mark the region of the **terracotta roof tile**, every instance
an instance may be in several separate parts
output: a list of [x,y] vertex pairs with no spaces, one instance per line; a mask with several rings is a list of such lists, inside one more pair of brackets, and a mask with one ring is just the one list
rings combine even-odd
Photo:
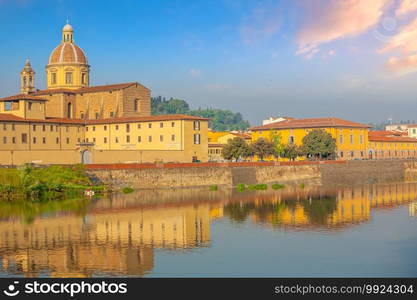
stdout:
[[44,101],[48,101],[47,99],[39,97],[34,96],[31,94],[19,94],[11,96],[8,97],[0,98],[0,101],[4,101],[19,100],[29,100]]
[[98,124],[121,123],[125,123],[140,122],[138,121],[144,122],[159,121],[182,120],[198,120],[205,121],[210,119],[201,117],[178,114],[176,115],[157,115],[153,116],[135,117],[115,118],[103,119],[91,120],[87,120],[87,124]]
[[0,113],[0,122],[3,121],[23,122],[34,123],[51,123],[62,124],[60,123],[69,124],[84,124],[84,120],[76,119],[55,118],[39,119],[27,119],[16,116],[12,114],[6,114]]
[[337,118],[332,117],[330,118],[318,118],[300,119],[296,119],[286,120],[265,125],[251,128],[249,129],[254,131],[274,129],[281,129],[302,128],[313,128],[336,127],[343,127],[366,128],[370,128],[371,126],[364,124],[349,121]]
[[417,143],[417,139],[409,137],[392,136],[374,135],[369,135],[368,140],[371,142],[413,142]]
[[131,82],[127,83],[115,84],[96,86],[87,87],[76,89],[54,89],[40,90],[33,93],[31,94],[34,95],[43,95],[61,93],[69,93],[73,94],[88,93],[97,92],[108,91],[124,89],[130,87],[134,85],[138,85],[143,87],[143,88],[147,89],[147,88],[137,82]]

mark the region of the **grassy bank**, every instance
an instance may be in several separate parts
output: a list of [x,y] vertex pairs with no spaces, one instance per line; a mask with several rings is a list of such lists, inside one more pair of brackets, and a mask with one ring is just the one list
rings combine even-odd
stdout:
[[29,164],[17,169],[0,169],[0,199],[27,199],[34,200],[53,199],[67,197],[76,197],[82,194],[85,190],[89,189],[99,193],[107,192],[106,186],[100,185],[95,185],[87,175],[84,169],[81,165],[68,167],[58,166],[53,166],[38,168],[32,167]]

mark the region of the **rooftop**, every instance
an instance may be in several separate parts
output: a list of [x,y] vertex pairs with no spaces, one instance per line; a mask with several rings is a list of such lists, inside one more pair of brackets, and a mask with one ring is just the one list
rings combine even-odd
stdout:
[[53,89],[39,90],[31,94],[36,96],[40,95],[44,95],[60,93],[68,93],[72,94],[89,93],[97,92],[110,91],[123,89],[136,85],[143,86],[141,87],[147,88],[136,82],[130,82],[128,83],[114,84],[97,86],[85,87],[77,89]]
[[48,100],[43,98],[34,96],[31,94],[19,94],[11,96],[8,97],[0,98],[0,101],[4,101],[21,100],[29,100],[44,101],[48,101]]
[[157,121],[190,120],[210,120],[206,118],[184,115],[165,115],[155,116],[141,117],[119,118],[88,120],[77,119],[57,118],[35,119],[27,119],[16,116],[12,114],[6,114],[0,113],[0,121],[26,122],[37,123],[54,123],[77,124],[83,124],[87,125],[94,124],[107,124],[122,123],[145,122]]
[[364,124],[349,121],[337,118],[332,117],[328,118],[320,118],[298,119],[294,119],[286,120],[265,125],[254,127],[249,129],[255,131],[274,129],[313,128],[319,128],[338,127],[361,128],[370,128],[371,126]]

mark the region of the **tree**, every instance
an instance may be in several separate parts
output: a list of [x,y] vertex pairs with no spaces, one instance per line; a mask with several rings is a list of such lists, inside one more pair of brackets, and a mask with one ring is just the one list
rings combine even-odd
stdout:
[[281,156],[283,156],[285,146],[282,142],[282,138],[281,134],[275,131],[272,131],[270,135],[270,139],[271,141],[274,145],[275,151],[275,155],[277,159]]
[[291,161],[295,160],[301,153],[299,147],[294,144],[289,144],[284,147],[282,156],[289,159]]
[[265,156],[276,155],[275,145],[271,142],[263,138],[259,138],[257,141],[252,144],[252,150],[254,154],[258,156],[260,160],[263,160]]
[[223,158],[228,159],[226,160],[231,160],[235,159],[237,162],[239,158],[244,158],[248,157],[252,155],[252,151],[248,144],[246,143],[244,139],[239,137],[235,137],[235,138],[229,140],[227,144],[223,146],[222,153]]
[[312,157],[320,159],[323,158],[327,158],[335,154],[336,148],[336,142],[334,138],[330,134],[323,130],[313,130],[308,133],[302,140],[303,146],[302,144],[301,150],[304,155],[308,157]]
[[163,99],[160,97],[156,97],[158,98],[152,98],[152,112],[154,115],[173,114],[184,114],[188,113],[190,109],[188,104],[186,101],[179,99],[172,98],[169,100]]
[[208,118],[210,119],[209,124],[210,128],[217,131],[245,130],[250,127],[249,122],[243,119],[241,113],[235,113],[229,110],[224,110],[212,108],[190,110],[189,104],[184,100],[172,98],[168,100],[160,96],[151,98],[152,113],[153,115],[172,114],[186,114]]

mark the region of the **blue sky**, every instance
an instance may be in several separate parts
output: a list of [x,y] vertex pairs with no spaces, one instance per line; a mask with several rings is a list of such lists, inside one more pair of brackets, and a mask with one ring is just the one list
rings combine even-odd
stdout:
[[193,108],[214,107],[239,111],[254,125],[259,124],[265,117],[281,114],[300,118],[334,116],[361,122],[380,121],[388,118],[417,120],[417,5],[415,0],[229,0],[151,0],[88,1],[46,0],[0,0],[0,95],[5,96],[17,93],[19,88],[19,74],[26,58],[30,58],[37,75],[36,88],[45,89],[45,66],[50,52],[61,41],[61,30],[68,17],[75,31],[75,41],[87,54],[91,68],[91,85],[138,81],[151,89],[154,96],[178,97],[187,100]]

